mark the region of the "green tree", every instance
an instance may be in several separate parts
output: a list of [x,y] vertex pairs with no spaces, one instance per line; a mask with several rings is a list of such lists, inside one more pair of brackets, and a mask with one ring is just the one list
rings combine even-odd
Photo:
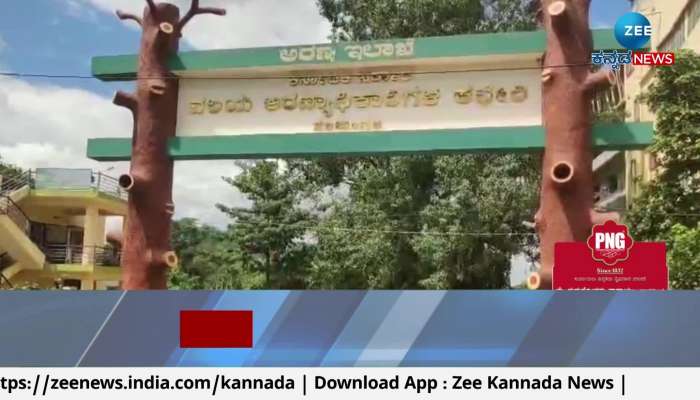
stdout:
[[301,182],[293,171],[286,170],[282,171],[278,162],[261,161],[250,165],[243,164],[244,172],[234,178],[224,178],[225,181],[247,196],[252,203],[252,207],[233,207],[217,204],[218,208],[233,219],[228,232],[231,242],[238,246],[242,264],[253,272],[263,274],[264,288],[303,288],[312,248],[307,242],[306,233],[312,218],[309,212],[300,208],[302,188]]
[[[536,244],[534,233],[522,223],[531,220],[538,201],[537,184],[539,177],[538,162],[532,158],[523,159],[516,155],[494,157],[485,155],[457,158],[439,158],[436,163],[436,183],[433,201],[422,212],[423,227],[429,234],[414,236],[412,244],[420,255],[427,275],[420,283],[422,287],[434,289],[495,289],[509,286],[509,276],[512,256],[520,252],[526,252]],[[524,166],[525,161],[532,163]]]
[[318,254],[314,257],[308,278],[308,287],[315,289],[384,289],[402,286],[393,272],[400,270],[395,248],[400,242],[401,234],[383,231],[392,223],[375,204],[369,203],[355,204],[349,198],[335,203],[327,218],[323,218],[315,230],[318,239],[317,246]]
[[700,110],[697,106],[700,102],[700,55],[688,50],[676,53],[676,65],[657,69],[655,79],[642,99],[656,115],[656,130],[650,151],[657,161],[659,167],[657,176],[643,187],[641,194],[633,203],[625,219],[635,233],[637,240],[654,241],[666,241],[669,248],[668,259],[672,286],[677,289],[700,289],[700,204]]
[[480,0],[317,0],[322,15],[332,24],[334,39],[342,41],[356,41],[363,40],[448,35],[474,31],[483,17],[484,9]]
[[536,13],[539,8],[540,0],[483,0],[485,17],[480,21],[479,30],[485,32],[516,31],[527,31],[537,29]]
[[700,290],[700,224],[694,229],[681,225],[676,225],[671,230],[672,236],[670,241],[671,245],[671,249],[668,255],[668,264],[670,271],[670,284],[674,289],[693,290]]
[[5,188],[7,184],[8,184],[14,179],[20,176],[26,172],[20,168],[12,164],[4,162],[0,155],[0,177],[2,177],[2,181],[1,184],[0,189]]
[[235,240],[228,235],[217,241],[205,243],[199,246],[198,250],[193,262],[202,273],[202,284],[204,288],[215,290],[240,289],[254,289],[265,288],[265,276],[254,268],[254,264],[250,262],[250,256],[241,251]]
[[173,250],[178,254],[179,264],[178,268],[171,273],[169,277],[169,287],[173,289],[201,289],[205,288],[204,283],[211,271],[195,261],[198,255],[203,252],[205,248],[222,240],[223,236],[222,232],[210,226],[203,225],[193,218],[184,218],[180,220],[174,221],[171,234],[171,242],[173,246]]
[[189,273],[196,273],[196,268],[193,262],[200,250],[200,247],[206,243],[214,243],[223,240],[223,233],[215,228],[210,226],[200,224],[195,218],[184,218],[174,222],[172,227],[171,240],[174,251],[178,254],[179,260],[183,270]]
[[656,69],[656,78],[642,98],[656,115],[655,136],[650,151],[658,162],[658,175],[644,187],[639,197],[633,202],[631,210],[626,216],[626,220],[633,229],[638,240],[668,240],[672,235],[672,230],[675,225],[681,225],[689,228],[694,227],[700,222],[700,110],[697,106],[700,102],[700,56],[690,51],[681,51],[676,54],[676,64],[671,67]]
[[[511,256],[525,250],[533,242],[524,235],[494,237],[466,235],[475,231],[521,234],[525,228],[521,223],[532,218],[538,185],[537,156],[484,154],[478,155],[339,158],[308,162],[291,162],[292,168],[301,172],[316,190],[329,185],[345,189],[348,194],[329,209],[317,231],[318,249],[313,263],[312,286],[343,289],[353,282],[361,287],[406,288],[427,287],[449,287],[490,288],[507,287]],[[332,23],[335,40],[358,40],[386,38],[448,35],[490,31],[535,28],[535,11],[528,2],[464,0],[318,0],[321,14]]]
[[172,238],[173,247],[179,257],[180,266],[170,274],[169,287],[173,289],[213,289],[217,290],[232,289],[252,289],[264,287],[264,276],[251,268],[248,259],[228,232],[222,231],[211,226],[200,224],[196,219],[187,218],[176,221],[173,225]]
[[200,277],[193,275],[189,274],[180,268],[178,268],[170,272],[168,284],[168,288],[172,290],[190,290],[205,289]]

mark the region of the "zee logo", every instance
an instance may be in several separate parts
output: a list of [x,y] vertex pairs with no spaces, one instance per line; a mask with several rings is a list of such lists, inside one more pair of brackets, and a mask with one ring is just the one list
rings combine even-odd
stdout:
[[634,12],[630,12],[625,14],[617,20],[614,31],[617,41],[625,48],[633,50],[641,49],[650,41],[652,33],[652,28],[648,19],[642,14]]

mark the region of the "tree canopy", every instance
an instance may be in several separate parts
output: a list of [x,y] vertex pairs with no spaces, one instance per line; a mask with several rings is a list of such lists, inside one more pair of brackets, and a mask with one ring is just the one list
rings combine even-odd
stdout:
[[669,266],[675,288],[699,288],[688,283],[694,281],[680,276],[699,276],[698,263],[689,258],[693,247],[695,260],[700,259],[700,244],[690,245],[692,238],[697,238],[697,231],[700,220],[700,110],[696,107],[700,102],[700,55],[686,49],[677,53],[675,66],[656,69],[655,78],[648,90],[641,98],[656,115],[656,123],[654,141],[650,150],[658,165],[658,174],[643,188],[639,198],[635,199],[625,219],[635,233],[637,240],[654,241],[666,241],[669,246]]

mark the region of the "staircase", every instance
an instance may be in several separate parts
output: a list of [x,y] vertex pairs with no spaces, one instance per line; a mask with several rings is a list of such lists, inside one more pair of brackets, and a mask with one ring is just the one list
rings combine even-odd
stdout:
[[31,173],[28,172],[0,182],[0,252],[5,253],[15,260],[25,269],[42,270],[45,263],[45,255],[32,241],[29,236],[30,232],[30,220],[16,203],[29,194],[31,182]]
[[13,285],[9,279],[5,274],[5,270],[9,267],[11,262],[14,261],[9,258],[9,254],[3,251],[0,255],[0,289],[4,289],[7,288],[12,289]]

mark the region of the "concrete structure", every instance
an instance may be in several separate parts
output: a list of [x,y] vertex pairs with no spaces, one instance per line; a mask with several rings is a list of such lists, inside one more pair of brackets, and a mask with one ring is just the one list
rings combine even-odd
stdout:
[[126,212],[126,193],[120,189],[116,180],[103,174],[83,169],[40,169],[5,179],[0,184],[0,267],[2,287],[28,287],[43,288],[60,287],[86,290],[116,288],[120,286],[121,272],[118,251],[107,245],[105,237],[105,218],[111,216],[124,216]]
[[[649,50],[656,51],[674,51],[684,48],[700,52],[700,0],[633,0],[632,5],[634,10],[647,16],[652,25],[652,37]],[[607,151],[600,154],[593,163],[598,185],[602,188],[598,206],[602,208],[613,206],[625,209],[641,191],[641,185],[655,177],[656,161],[648,152],[637,150],[628,152],[616,151]],[[625,90],[626,110],[629,122],[653,122],[655,118],[646,105],[638,101],[638,97],[648,88],[654,77],[654,70],[649,67],[627,65],[625,69]],[[615,192],[603,190],[606,184],[609,188],[612,181],[618,181]]]

